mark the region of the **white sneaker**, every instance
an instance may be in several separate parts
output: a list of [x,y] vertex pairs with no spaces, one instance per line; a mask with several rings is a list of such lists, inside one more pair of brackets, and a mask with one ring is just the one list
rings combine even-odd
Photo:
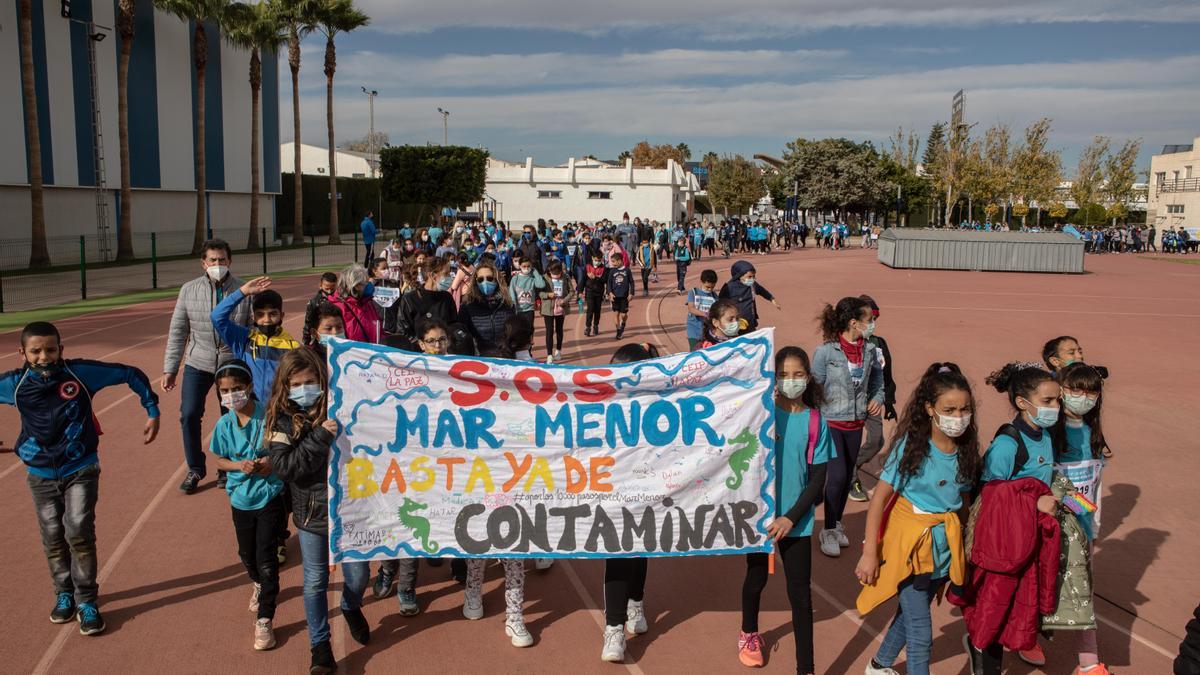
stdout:
[[259,608],[261,591],[261,584],[257,583],[253,583],[252,593],[247,611],[253,612],[257,612]]
[[554,352],[553,356],[556,362],[562,361],[561,360],[561,352],[558,348]]
[[554,364],[555,358],[553,355],[550,355],[546,357],[545,364],[550,365]]
[[275,647],[276,643],[273,632],[272,619],[263,618],[257,620],[255,624],[253,649],[260,651],[269,650]]
[[819,535],[820,549],[823,554],[829,557],[840,557],[841,548],[838,543],[836,531],[831,529],[822,529]]
[[481,619],[484,615],[481,590],[472,591],[469,587],[464,593],[464,598],[463,613],[464,617],[470,620],[476,620]]
[[534,641],[532,636],[528,631],[524,623],[522,615],[511,615],[506,619],[505,628],[505,633],[511,638],[511,644],[515,647],[522,648],[531,646]]
[[836,534],[838,546],[844,548],[849,547],[850,543],[845,533],[843,524],[842,522],[838,522],[835,527],[834,533]]
[[624,660],[625,643],[626,639],[624,626],[606,626],[604,629],[604,644],[601,655],[602,660],[608,662],[620,662]]
[[636,635],[646,633],[648,628],[644,610],[644,601],[637,601],[629,600],[627,606],[627,620],[625,624],[625,628],[628,633]]
[[553,565],[555,561],[551,558],[536,558],[534,562],[535,570],[542,571],[550,569]]
[[871,665],[870,660],[865,669],[864,675],[899,675],[899,672],[889,667],[883,667],[877,668]]

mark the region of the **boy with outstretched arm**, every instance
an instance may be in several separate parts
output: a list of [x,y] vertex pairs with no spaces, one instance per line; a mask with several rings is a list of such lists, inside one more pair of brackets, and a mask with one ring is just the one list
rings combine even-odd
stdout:
[[99,480],[98,443],[101,432],[93,408],[93,395],[107,387],[124,383],[136,393],[148,415],[143,434],[143,443],[153,442],[159,430],[158,399],[143,371],[126,365],[79,359],[65,360],[58,328],[47,322],[33,322],[23,328],[19,352],[25,361],[22,367],[0,375],[0,404],[14,405],[21,417],[21,429],[15,445],[16,453],[28,469],[27,482],[32,493],[44,550],[58,598],[49,619],[59,624],[77,620],[83,636],[101,633],[106,626],[98,609],[97,558],[95,515]]

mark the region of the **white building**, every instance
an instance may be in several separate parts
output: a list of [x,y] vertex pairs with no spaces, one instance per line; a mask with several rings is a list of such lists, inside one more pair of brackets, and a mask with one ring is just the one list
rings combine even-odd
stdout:
[[1192,144],[1166,146],[1161,154],[1154,155],[1151,160],[1149,193],[1147,211],[1147,223],[1155,226],[1160,232],[1168,228],[1184,227],[1194,234],[1200,229],[1200,136]]
[[[339,177],[363,178],[373,177],[372,165],[378,161],[377,155],[338,149],[335,153],[336,170]],[[327,148],[300,143],[301,174],[329,176],[329,157]],[[287,142],[280,145],[280,163],[284,172],[294,171],[295,142]]]
[[485,190],[486,196],[480,212],[493,211],[496,218],[514,224],[534,223],[540,218],[561,223],[578,221],[595,222],[606,218],[618,222],[623,214],[663,222],[674,222],[684,213],[689,218],[694,210],[694,198],[699,189],[698,178],[670,159],[665,169],[634,167],[630,158],[621,167],[590,158],[579,160],[571,157],[565,165],[551,167],[537,166],[527,157],[523,165],[489,158]]
[[[95,29],[102,42],[89,37],[88,21],[98,26],[115,26],[115,2],[72,2],[73,19],[62,18],[58,0],[33,0],[32,25],[33,66],[44,187],[44,213],[52,262],[78,259],[78,236],[98,233],[97,182],[104,199],[111,248],[114,252],[121,207],[117,96],[118,37],[113,30]],[[189,23],[154,8],[150,0],[137,0],[128,85],[130,171],[133,190],[132,220],[135,254],[149,255],[149,233],[157,231],[159,255],[190,249],[195,215],[194,112],[196,95]],[[248,52],[231,47],[216,27],[209,25],[205,97],[207,220],[215,235],[226,237],[236,247],[245,243],[249,218],[251,110]],[[31,213],[16,2],[0,3],[0,157],[0,245],[28,249]],[[273,226],[275,196],[280,192],[279,137],[279,80],[276,54],[262,56],[260,220],[265,227]],[[89,47],[95,47],[97,105],[103,152],[100,172],[93,159],[94,131]]]

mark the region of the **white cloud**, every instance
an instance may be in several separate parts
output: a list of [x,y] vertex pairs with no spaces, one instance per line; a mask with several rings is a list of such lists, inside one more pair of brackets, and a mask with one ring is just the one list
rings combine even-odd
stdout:
[[768,36],[779,37],[834,27],[923,26],[955,26],[1000,23],[1064,23],[1114,21],[1180,22],[1200,20],[1200,4],[1192,0],[1029,0],[842,0],[836,3],[823,0],[629,0],[581,3],[555,0],[456,0],[452,2],[429,2],[425,0],[359,0],[363,8],[372,18],[373,28],[394,32],[413,32],[445,27],[545,28],[599,35],[614,31],[672,27],[702,38],[721,40],[753,40]]

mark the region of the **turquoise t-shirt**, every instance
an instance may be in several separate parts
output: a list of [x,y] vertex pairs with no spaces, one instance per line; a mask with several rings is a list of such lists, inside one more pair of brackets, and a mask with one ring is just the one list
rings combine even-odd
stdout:
[[[229,411],[219,419],[214,429],[210,443],[210,452],[234,462],[266,456],[267,452],[263,447],[264,405],[256,403],[254,412],[244,427],[240,425],[235,411]],[[240,471],[229,471],[227,475],[226,488],[232,507],[241,510],[260,510],[283,491],[283,482],[273,474],[266,476],[246,474]]]
[[1050,434],[1042,430],[1037,430],[1037,437],[1030,436],[1022,425],[1018,424],[1017,427],[1023,439],[1029,454],[1029,459],[1013,477],[1012,473],[1017,451],[1017,445],[1015,440],[1005,435],[1000,435],[995,438],[985,453],[983,459],[982,481],[1005,480],[1028,477],[1034,477],[1048,485],[1051,484],[1054,460],[1054,454]]
[[[788,413],[776,406],[776,480],[777,516],[782,516],[795,504],[809,484],[807,453],[810,421],[809,416],[815,412],[811,408],[798,413]],[[837,456],[826,422],[822,419],[818,424],[819,432],[813,455],[813,465],[824,464]],[[796,523],[787,536],[792,537],[812,536],[815,504]]]
[[958,478],[958,453],[948,454],[941,451],[930,441],[929,454],[915,475],[900,477],[899,467],[907,439],[899,440],[896,446],[888,455],[880,480],[886,482],[919,509],[928,513],[944,513],[958,511],[963,505],[962,494],[970,490],[972,484],[960,482]]
[[1091,436],[1090,427],[1081,420],[1076,421],[1068,418],[1065,425],[1067,449],[1056,458],[1057,463],[1070,463],[1094,459],[1091,447]]

